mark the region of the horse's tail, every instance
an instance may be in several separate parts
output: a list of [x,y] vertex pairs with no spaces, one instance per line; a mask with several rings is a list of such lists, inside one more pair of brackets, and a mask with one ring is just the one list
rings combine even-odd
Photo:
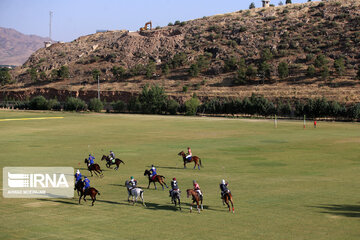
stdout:
[[203,167],[201,160],[201,158],[199,158],[200,166]]
[[119,159],[121,163],[125,164],[125,162],[120,159]]
[[101,195],[99,191],[96,189],[95,189],[98,194]]

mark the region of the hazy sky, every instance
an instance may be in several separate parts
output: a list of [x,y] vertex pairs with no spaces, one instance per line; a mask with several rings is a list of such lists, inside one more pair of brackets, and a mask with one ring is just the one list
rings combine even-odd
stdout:
[[[104,29],[113,30],[118,29],[137,30],[150,20],[152,21],[153,27],[166,25],[177,20],[184,21],[216,14],[232,12],[242,9],[248,9],[251,2],[255,2],[257,8],[261,6],[261,0],[206,0],[140,0],[0,0],[0,27],[12,28],[25,34],[33,34],[45,37],[49,35],[49,11],[53,11],[52,30],[52,39],[60,41],[71,41],[83,35],[95,33],[99,29]],[[307,0],[292,0],[293,3],[300,3],[307,2]],[[276,5],[281,1],[279,0],[270,2]]]

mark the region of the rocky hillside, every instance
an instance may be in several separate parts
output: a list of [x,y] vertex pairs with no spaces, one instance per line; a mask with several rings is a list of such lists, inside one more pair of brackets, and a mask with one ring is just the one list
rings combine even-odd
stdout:
[[41,37],[34,35],[26,35],[19,32],[13,29],[5,28],[0,27],[0,65],[14,65],[19,66],[23,64],[30,56],[33,53],[40,48],[44,47],[44,41],[48,41],[50,39]]
[[125,100],[133,94],[137,94],[145,84],[158,84],[164,87],[168,95],[178,99],[185,99],[196,93],[200,98],[223,97],[245,97],[255,93],[262,94],[271,99],[278,98],[291,100],[321,97],[346,103],[360,102],[360,82],[357,76],[360,65],[360,2],[355,0],[338,0],[340,1],[317,2],[247,10],[182,22],[176,21],[174,25],[141,32],[113,31],[81,37],[69,43],[59,43],[37,51],[20,67],[11,72],[15,83],[2,87],[2,96],[22,98],[40,93],[45,96],[63,98],[71,94],[87,99],[96,96],[97,83],[94,79],[100,75],[102,96],[109,101],[120,98]]

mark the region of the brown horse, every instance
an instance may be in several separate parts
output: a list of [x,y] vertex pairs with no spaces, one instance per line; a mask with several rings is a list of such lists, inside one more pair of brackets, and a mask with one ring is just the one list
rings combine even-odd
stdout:
[[225,205],[225,203],[226,203],[229,209],[229,213],[231,210],[229,203],[230,201],[231,205],[233,214],[234,212],[234,207],[233,202],[232,195],[230,191],[231,190],[227,190],[226,194],[225,192],[222,198],[223,201],[223,205]]
[[191,160],[186,159],[186,153],[185,155],[184,151],[181,151],[178,155],[183,157],[184,164],[184,168],[186,168],[186,164],[192,162],[194,162],[195,163],[194,168],[195,169],[197,165],[198,167],[199,171],[200,170],[200,166],[203,167],[201,161],[201,159],[197,156],[192,156]]
[[84,163],[86,163],[91,174],[91,176],[93,176],[92,172],[93,170],[97,177],[98,176],[100,175],[102,178],[103,176],[102,170],[101,170],[99,165],[95,163],[89,166],[88,167],[89,161],[86,157]]
[[118,158],[115,159],[115,163],[112,162],[112,160],[110,160],[109,156],[103,155],[101,159],[102,161],[105,160],[106,160],[107,164],[106,162],[106,167],[111,168],[110,166],[114,164],[116,164],[116,168],[115,166],[114,170],[118,170],[120,163],[126,164],[120,159]]
[[164,185],[165,185],[167,189],[168,187],[165,182],[165,180],[164,182],[165,177],[161,175],[155,175],[155,177],[154,178],[150,177],[151,173],[149,170],[145,170],[144,175],[144,176],[148,175],[149,181],[148,188],[149,190],[150,183],[153,182],[156,190],[157,188],[155,182],[159,182],[159,183],[162,187],[164,191]]
[[192,202],[190,208],[190,214],[192,211],[192,205],[196,202],[198,213],[200,213],[200,206],[202,211],[203,209],[203,200],[201,196],[199,196],[199,195],[195,190],[191,189],[187,189],[187,197],[188,199],[191,195],[192,197]]
[[80,197],[79,198],[79,205],[81,201],[82,196],[84,200],[86,203],[86,198],[85,198],[88,194],[91,197],[92,201],[92,206],[94,206],[94,202],[96,201],[96,195],[99,194],[100,196],[100,192],[94,188],[93,187],[87,188],[89,189],[84,190],[84,184],[82,180],[79,180],[76,186],[77,191],[81,193]]

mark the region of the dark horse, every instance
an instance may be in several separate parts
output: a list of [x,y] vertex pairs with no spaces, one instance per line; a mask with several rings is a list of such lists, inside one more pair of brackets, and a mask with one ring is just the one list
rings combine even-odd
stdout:
[[109,156],[103,155],[101,159],[102,161],[105,160],[106,160],[107,164],[106,162],[106,167],[111,168],[110,166],[114,164],[116,164],[116,168],[115,166],[114,170],[118,170],[120,163],[126,164],[123,161],[117,158],[115,159],[115,163],[112,162],[112,160],[110,160]]
[[86,200],[85,196],[86,197],[88,195],[91,197],[92,201],[92,206],[94,206],[94,202],[96,201],[96,195],[99,194],[100,196],[100,192],[94,188],[93,187],[87,188],[89,189],[84,190],[84,184],[82,180],[80,180],[76,185],[76,190],[81,193],[80,197],[79,198],[79,205],[80,203],[82,196],[85,202]]
[[101,170],[99,165],[95,163],[89,166],[88,167],[89,161],[86,157],[84,162],[87,164],[88,168],[89,172],[90,170],[91,176],[93,176],[92,172],[93,170],[96,175],[96,176],[100,176],[98,175],[99,173],[102,178],[103,176],[102,170]]
[[201,205],[201,210],[203,210],[203,203],[202,205],[203,200],[201,196],[199,196],[199,195],[195,190],[191,189],[187,189],[187,197],[190,198],[188,197],[192,196],[192,202],[190,208],[190,212],[192,212],[192,205],[196,202],[198,213],[200,213],[200,207]]
[[194,162],[195,163],[194,168],[194,170],[197,165],[199,170],[200,170],[200,166],[203,167],[201,161],[201,159],[197,156],[192,156],[191,160],[186,159],[186,153],[185,155],[184,151],[181,151],[178,155],[183,157],[184,164],[184,168],[186,168],[186,164],[192,162]]
[[223,201],[223,205],[225,205],[225,203],[226,203],[229,209],[229,213],[231,210],[229,203],[230,202],[232,207],[232,211],[234,214],[234,207],[233,202],[232,195],[229,189],[228,191],[227,189],[226,194],[225,192],[222,199]]
[[155,188],[156,189],[157,189],[156,186],[155,182],[159,182],[159,183],[162,187],[164,191],[164,188],[163,183],[168,189],[168,187],[165,182],[165,180],[164,182],[165,177],[161,175],[155,175],[154,179],[153,180],[150,176],[151,174],[149,170],[145,170],[144,175],[145,177],[147,174],[149,179],[148,190],[150,186],[151,181],[152,183],[153,181]]
[[171,199],[172,203],[174,203],[176,208],[178,202],[179,207],[180,211],[181,210],[180,195],[180,190],[173,190],[171,194]]

